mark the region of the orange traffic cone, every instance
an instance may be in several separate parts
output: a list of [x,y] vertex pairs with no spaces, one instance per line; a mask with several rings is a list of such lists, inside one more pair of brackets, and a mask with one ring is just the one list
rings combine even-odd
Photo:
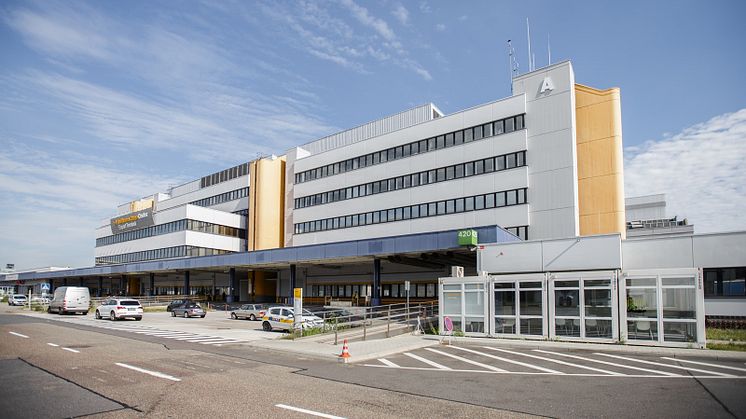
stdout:
[[340,361],[347,363],[349,358],[351,357],[350,352],[349,354],[347,339],[344,339],[342,352],[339,356]]

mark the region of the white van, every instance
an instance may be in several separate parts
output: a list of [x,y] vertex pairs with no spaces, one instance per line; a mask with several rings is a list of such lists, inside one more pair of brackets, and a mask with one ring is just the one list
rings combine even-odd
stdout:
[[85,315],[88,313],[90,304],[90,293],[88,287],[81,287],[63,286],[55,289],[53,298],[48,307],[48,313],[55,312],[59,314],[74,313],[81,313]]

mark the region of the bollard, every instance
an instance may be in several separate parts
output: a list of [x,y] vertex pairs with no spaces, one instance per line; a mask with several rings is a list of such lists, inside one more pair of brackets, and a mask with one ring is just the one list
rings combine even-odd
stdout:
[[387,323],[387,328],[386,337],[389,338],[390,336],[390,330],[391,312],[391,308],[390,304],[388,308]]

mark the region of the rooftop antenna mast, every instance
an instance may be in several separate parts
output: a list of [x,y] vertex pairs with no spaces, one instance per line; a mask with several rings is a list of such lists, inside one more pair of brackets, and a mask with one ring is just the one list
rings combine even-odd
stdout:
[[529,72],[534,70],[536,68],[534,67],[535,63],[532,59],[531,46],[530,29],[529,18],[526,18],[527,29],[528,49],[528,70]]
[[548,65],[551,65],[551,51],[550,38],[548,33],[547,35],[547,43],[548,61]]
[[518,75],[519,71],[519,64],[518,64],[514,48],[512,46],[511,39],[507,40],[509,60],[510,83],[511,87],[511,96],[513,93],[513,85],[512,80]]

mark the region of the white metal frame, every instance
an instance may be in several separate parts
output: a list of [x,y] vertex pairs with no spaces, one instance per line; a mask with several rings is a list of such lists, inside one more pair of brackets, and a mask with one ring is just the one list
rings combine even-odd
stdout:
[[[548,302],[547,306],[548,312],[549,335],[550,339],[577,341],[590,341],[613,342],[618,340],[619,336],[619,310],[617,286],[617,271],[589,271],[583,272],[549,273],[548,285]],[[585,290],[609,290],[611,299],[610,303],[611,317],[597,316],[587,316],[586,311]],[[555,312],[555,291],[562,290],[578,290],[578,316],[557,316]],[[599,337],[587,336],[587,320],[596,320],[609,321],[611,326],[611,337]],[[569,319],[571,327],[578,327],[579,331],[578,336],[557,335],[557,319],[564,319],[566,324]],[[578,280],[578,287],[557,287],[557,281],[571,281]],[[599,286],[587,285],[586,282],[595,280],[609,280],[609,286]]]
[[[490,336],[499,337],[510,337],[530,339],[547,339],[548,335],[548,321],[547,310],[548,306],[547,297],[547,274],[540,274],[498,275],[491,276],[488,289],[489,295],[489,300]],[[515,313],[512,315],[497,315],[495,312],[495,284],[503,284],[512,282],[515,285],[511,288],[505,290],[505,292],[514,292],[515,300]],[[523,290],[541,290],[542,306],[542,315],[521,315],[520,292]],[[525,334],[521,333],[520,321],[524,319],[535,319],[542,318],[542,334],[538,335]],[[506,319],[513,319],[514,323],[513,325],[515,333],[503,333],[497,331],[497,318]],[[527,282],[541,282],[541,288],[521,288],[520,284]]]
[[[492,322],[489,316],[489,298],[487,294],[489,283],[489,278],[485,276],[474,276],[476,277],[439,278],[439,299],[440,303],[439,312],[439,329],[442,335],[445,332],[443,319],[447,316],[461,325],[461,329],[465,327],[467,318],[481,318],[483,321],[483,332],[477,332],[461,330],[464,334],[464,336],[487,336]],[[466,293],[480,294],[483,304],[483,311],[481,315],[477,314],[467,314],[466,309]],[[445,311],[445,304],[444,293],[458,292],[460,297],[461,309],[461,313],[450,313]],[[449,290],[445,287],[455,287],[458,286],[458,290]],[[472,286],[478,286],[478,288],[468,289]],[[453,331],[456,332],[455,326]]]
[[[695,268],[687,268],[685,269],[658,269],[627,271],[623,272],[619,282],[620,340],[626,343],[640,345],[686,347],[704,347],[706,342],[705,327],[704,295],[702,270]],[[695,293],[695,319],[664,319],[663,314],[664,307],[663,294],[665,289],[693,289]],[[628,289],[654,289],[656,293],[656,318],[627,318],[627,303]],[[691,323],[696,324],[696,342],[679,342],[666,340],[664,323]],[[657,336],[649,340],[641,340],[629,338],[627,321],[650,322],[650,327],[654,323],[657,330]],[[643,278],[655,279],[655,286],[627,286],[627,279],[641,279]],[[692,278],[691,285],[663,285],[664,280],[671,278]]]

